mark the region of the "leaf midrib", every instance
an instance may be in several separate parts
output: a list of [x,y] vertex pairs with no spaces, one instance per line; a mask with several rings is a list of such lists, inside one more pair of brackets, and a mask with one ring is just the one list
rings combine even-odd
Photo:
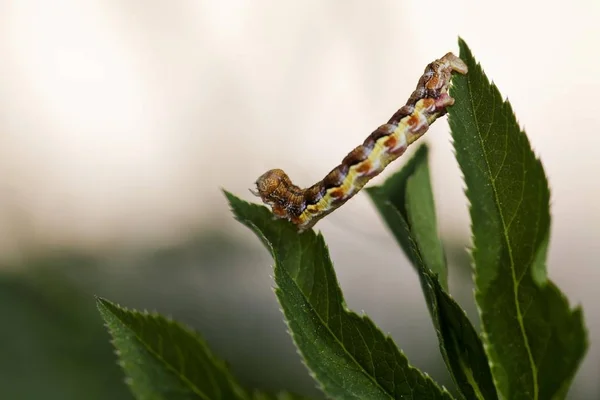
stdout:
[[[359,366],[362,373],[370,380],[384,393],[391,399],[396,399],[386,389],[382,387],[376,379],[368,373],[361,363],[359,363],[353,355],[347,351],[346,347],[333,332],[330,328],[329,324],[325,322],[321,316],[299,286],[296,281],[287,270],[286,268],[282,267],[281,268],[284,272],[294,284],[299,292],[310,307],[310,309],[318,318],[329,333],[340,346],[343,349],[344,353],[348,355],[355,364]],[[273,254],[276,264],[278,263],[278,258],[274,251]],[[350,312],[350,311],[342,309],[342,312]],[[246,221],[255,226],[252,222],[246,220]],[[329,292],[327,295],[329,300]],[[361,333],[361,338],[364,340]],[[259,231],[258,227],[256,227]]]
[[[133,334],[140,344],[142,344],[147,351],[148,351],[161,362],[195,393],[203,399],[208,400],[212,400],[205,395],[205,394],[201,392],[199,388],[188,379],[184,376],[165,359],[148,344],[137,334],[135,330],[131,329],[120,317],[108,310],[115,317]],[[212,379],[212,374],[210,374]]]
[[[512,249],[508,235],[508,227],[505,221],[504,215],[500,206],[498,192],[495,184],[496,180],[492,178],[492,174],[490,165],[485,148],[479,122],[477,117],[476,108],[473,102],[473,91],[471,85],[471,81],[467,75],[467,85],[469,92],[469,99],[471,106],[477,134],[480,144],[490,180],[502,226],[504,239],[508,248],[511,272],[511,276],[513,283],[513,292],[517,317],[521,334],[528,356],[528,358],[533,377],[532,381],[534,392],[534,399],[537,400],[539,397],[539,389],[537,379],[537,369],[525,330],[522,313],[520,308],[520,304],[518,300],[519,290],[519,282],[516,277],[515,264]],[[496,109],[495,105],[496,101],[496,97],[492,95],[494,103],[492,107],[494,114]]]

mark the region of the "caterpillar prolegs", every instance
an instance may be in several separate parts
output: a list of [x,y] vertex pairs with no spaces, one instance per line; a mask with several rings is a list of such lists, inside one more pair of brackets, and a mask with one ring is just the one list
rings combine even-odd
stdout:
[[326,175],[324,179],[305,189],[299,187],[293,184],[287,174],[282,169],[272,169],[260,176],[256,182],[256,191],[250,191],[271,207],[273,214],[278,218],[287,219],[297,226],[300,232],[311,228],[321,219],[342,205],[362,189],[368,181],[383,171],[387,165],[403,154],[409,145],[422,136],[436,119],[446,114],[446,108],[454,103],[454,99],[447,94],[453,71],[465,75],[468,71],[466,64],[451,52],[429,64],[406,104],[393,115],[386,124],[382,125],[369,135],[364,142],[349,153],[338,166]]

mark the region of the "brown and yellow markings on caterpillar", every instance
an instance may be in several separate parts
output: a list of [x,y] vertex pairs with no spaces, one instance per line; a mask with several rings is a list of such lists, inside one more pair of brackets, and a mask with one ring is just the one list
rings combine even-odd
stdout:
[[447,94],[453,71],[465,75],[468,71],[466,64],[451,52],[429,64],[406,104],[393,115],[386,124],[382,125],[369,135],[364,142],[349,153],[338,166],[326,175],[324,179],[305,189],[299,187],[293,184],[287,174],[282,169],[272,169],[260,176],[256,182],[256,191],[250,190],[253,194],[261,198],[264,203],[270,206],[275,217],[289,220],[297,226],[300,232],[311,228],[321,219],[342,205],[362,189],[368,181],[383,171],[387,165],[403,154],[409,145],[422,136],[436,119],[446,114],[446,108],[454,103],[454,99]]

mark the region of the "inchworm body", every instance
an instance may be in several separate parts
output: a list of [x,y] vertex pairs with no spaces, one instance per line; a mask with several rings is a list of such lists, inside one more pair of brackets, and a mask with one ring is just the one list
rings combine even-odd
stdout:
[[403,154],[409,145],[422,136],[436,119],[446,114],[446,108],[454,103],[454,99],[448,95],[449,84],[454,71],[465,75],[468,71],[466,64],[452,53],[448,53],[444,57],[429,64],[406,104],[395,113],[386,124],[382,125],[369,135],[364,142],[349,153],[337,167],[327,174],[325,178],[308,188],[303,189],[293,184],[287,174],[282,169],[272,169],[260,176],[256,182],[257,191],[250,191],[261,198],[264,203],[270,206],[274,215],[278,218],[287,219],[297,226],[300,232],[311,228],[321,219],[342,205],[362,189],[368,181],[383,171],[387,165]]

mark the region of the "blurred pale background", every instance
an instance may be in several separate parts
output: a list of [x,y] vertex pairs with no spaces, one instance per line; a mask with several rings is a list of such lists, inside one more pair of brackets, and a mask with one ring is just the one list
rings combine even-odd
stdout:
[[[553,228],[548,272],[572,301],[584,307],[592,345],[571,391],[571,399],[599,398],[600,350],[599,271],[600,207],[600,117],[595,101],[600,88],[600,1],[427,1],[306,1],[302,2],[256,1],[0,0],[0,249],[4,294],[0,295],[0,360],[0,391],[21,398],[82,398],[82,391],[117,386],[110,398],[128,398],[93,307],[93,293],[141,308],[154,308],[183,320],[200,330],[220,356],[226,358],[244,383],[267,389],[288,389],[319,396],[290,343],[271,289],[270,259],[256,238],[232,219],[220,187],[254,201],[247,190],[264,170],[280,166],[303,186],[322,178],[341,158],[404,103],[426,64],[449,51],[458,52],[456,41],[460,34],[512,105],[545,167],[552,189]],[[450,386],[415,276],[363,193],[317,226],[326,236],[350,308],[366,312],[399,343],[414,364],[429,371],[439,381]],[[469,242],[469,222],[461,175],[454,160],[446,120],[440,120],[427,134],[440,227],[453,264],[453,293],[476,319],[464,248]],[[90,357],[69,359],[69,340],[88,338],[78,345]],[[72,296],[79,299],[86,322],[71,316]],[[376,182],[403,165],[399,160]],[[68,328],[57,327],[56,313]]]

